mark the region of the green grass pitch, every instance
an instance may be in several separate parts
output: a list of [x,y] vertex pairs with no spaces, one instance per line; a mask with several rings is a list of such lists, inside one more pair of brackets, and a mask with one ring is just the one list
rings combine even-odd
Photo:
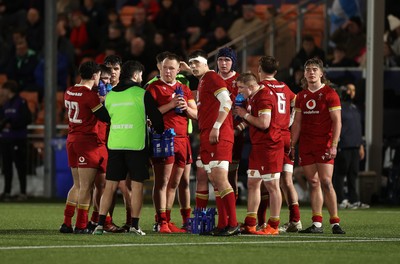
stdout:
[[[240,235],[235,237],[207,237],[189,234],[158,234],[151,231],[154,218],[153,207],[149,204],[144,205],[140,225],[147,234],[144,238],[127,234],[105,234],[101,236],[65,234],[58,233],[58,229],[63,219],[64,202],[37,202],[33,203],[0,203],[0,264],[35,263],[53,263],[57,264],[70,263],[156,263],[164,264],[171,263],[240,263],[244,264],[263,263],[369,263],[400,263],[400,207],[374,207],[364,210],[340,210],[341,224],[346,231],[347,235],[332,235],[328,221],[328,212],[324,210],[324,234],[319,235],[295,234],[282,234],[273,237]],[[119,202],[114,214],[114,219],[117,224],[122,224],[125,218],[123,205]],[[302,206],[301,211],[303,227],[309,226],[311,214],[309,206]],[[246,210],[245,206],[239,206],[237,212],[239,222],[244,220]],[[173,219],[180,224],[179,208],[175,207],[173,211]],[[284,205],[281,215],[281,224],[287,220],[288,211]]]

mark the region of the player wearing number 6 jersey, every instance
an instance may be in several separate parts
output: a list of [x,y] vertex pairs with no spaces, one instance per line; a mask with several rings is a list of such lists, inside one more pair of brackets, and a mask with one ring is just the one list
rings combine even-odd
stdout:
[[[67,145],[68,163],[72,173],[73,179],[73,185],[68,194],[64,215],[64,222],[60,229],[61,233],[90,233],[87,228],[88,216],[88,211],[91,199],[91,193],[95,177],[100,166],[103,161],[99,153],[97,120],[99,119],[109,123],[109,116],[103,105],[99,101],[97,93],[91,89],[98,85],[100,76],[100,67],[94,62],[89,61],[80,65],[79,69],[79,73],[81,77],[81,82],[67,89],[64,96],[64,101],[69,120],[69,127],[67,141]],[[72,229],[71,220],[74,214],[76,206],[78,209],[75,230]]]
[[[264,56],[259,59],[259,69],[258,71],[261,84],[273,91],[277,102],[277,117],[276,124],[280,127],[284,144],[284,161],[283,169],[280,180],[280,184],[286,201],[289,208],[289,222],[280,228],[280,231],[296,232],[302,229],[302,226],[300,220],[300,215],[298,199],[298,195],[296,189],[294,188],[292,176],[293,172],[293,161],[289,158],[288,154],[290,151],[290,129],[289,131],[291,110],[294,105],[296,96],[286,84],[275,79],[276,74],[280,63],[273,56]],[[265,212],[261,212],[267,207],[262,203],[259,217],[265,217]]]

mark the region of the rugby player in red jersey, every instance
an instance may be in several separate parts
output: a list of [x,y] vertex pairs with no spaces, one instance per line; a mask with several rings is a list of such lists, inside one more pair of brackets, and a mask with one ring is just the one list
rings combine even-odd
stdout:
[[208,234],[213,235],[229,236],[238,234],[240,231],[236,216],[236,204],[235,193],[228,180],[228,174],[229,164],[232,160],[233,139],[234,135],[231,110],[232,102],[225,81],[215,72],[210,70],[207,61],[207,54],[201,50],[196,50],[189,55],[188,59],[193,75],[199,79],[197,96],[198,116],[198,123],[200,131],[200,157],[206,171],[215,191],[218,214],[218,226]]
[[322,220],[323,222],[322,209],[324,201],[330,215],[330,222],[333,234],[346,234],[339,225],[340,220],[337,209],[336,194],[332,184],[332,179],[334,162],[337,152],[337,147],[341,129],[341,105],[339,97],[335,90],[328,85],[324,75],[323,62],[317,58],[313,58],[308,60],[305,64],[303,90],[299,92],[296,99],[295,108],[296,112],[291,130],[291,149],[290,156],[294,160],[295,145],[299,140],[299,165],[303,167],[304,173],[309,183],[312,213],[312,225],[299,232],[304,233],[323,233]]
[[[179,72],[180,64],[180,60],[178,56],[172,53],[168,53],[161,64],[160,75],[159,79],[149,84],[147,88],[157,103],[158,108],[163,115],[165,129],[173,128],[176,134],[174,138],[174,155],[163,158],[152,158],[153,166],[155,177],[153,192],[153,200],[156,211],[159,228],[159,233],[186,232],[186,231],[177,227],[170,221],[171,217],[171,211],[174,201],[177,188],[181,181],[182,176],[186,166],[192,163],[192,158],[191,147],[188,132],[188,118],[197,119],[197,107],[191,92],[189,88],[176,80],[176,76]],[[177,96],[176,89],[182,89],[184,96]],[[190,205],[185,205],[180,209],[189,210],[190,215]],[[180,110],[176,112],[176,107]]]
[[[284,160],[283,171],[280,180],[280,185],[284,195],[287,204],[289,208],[289,222],[284,224],[280,229],[280,231],[287,232],[296,232],[302,229],[302,225],[300,219],[300,213],[297,192],[293,184],[293,166],[294,162],[289,158],[290,146],[290,124],[291,110],[294,106],[296,96],[286,84],[275,79],[276,74],[280,63],[273,56],[262,56],[259,60],[259,66],[258,71],[260,83],[274,92],[277,102],[277,118],[276,122],[281,129],[282,139],[284,142]],[[265,212],[258,212],[261,214],[257,217],[265,217]],[[259,207],[266,210],[266,204],[261,204]],[[266,192],[263,189],[261,193]]]
[[[64,215],[64,223],[60,228],[60,232],[67,233],[87,234],[92,232],[87,228],[88,218],[88,212],[91,200],[91,193],[96,175],[101,165],[102,159],[99,153],[98,140],[98,128],[97,126],[98,118],[106,122],[110,120],[109,116],[103,105],[99,102],[99,98],[96,91],[91,90],[99,84],[100,72],[100,67],[94,61],[89,61],[80,65],[79,72],[81,79],[80,83],[68,88],[65,93],[64,98],[65,107],[68,113],[69,123],[67,142],[68,163],[71,168],[73,179],[73,185],[68,194]],[[78,211],[74,231],[72,228],[71,221],[77,206]]]
[[[247,213],[243,229],[243,233],[273,235],[279,235],[280,212],[282,200],[281,192],[279,184],[280,174],[282,172],[284,152],[284,145],[281,136],[281,129],[277,121],[278,119],[277,103],[274,92],[262,85],[258,84],[256,76],[252,73],[242,73],[236,80],[239,91],[248,100],[246,109],[239,107],[235,107],[235,112],[238,116],[242,117],[249,127],[249,134],[252,147],[249,158],[248,177],[248,204]],[[262,184],[266,186],[270,196],[270,215],[267,226],[263,229],[259,231],[256,230],[257,210],[260,203],[260,189]]]
[[[224,79],[232,101],[234,101],[238,93],[235,81],[239,74],[235,71],[237,66],[237,57],[235,51],[229,47],[225,47],[218,50],[216,57],[217,59],[217,73]],[[238,177],[238,168],[244,141],[242,131],[238,130],[238,133],[235,132],[232,161],[229,166],[228,179],[235,193],[236,199],[238,198],[238,183],[237,185]],[[197,181],[196,188],[196,208],[207,208],[209,194],[208,185],[208,178],[201,162],[201,158],[199,156],[196,163],[197,167],[197,173],[196,177]],[[234,129],[241,121],[240,118],[233,118],[233,125]]]

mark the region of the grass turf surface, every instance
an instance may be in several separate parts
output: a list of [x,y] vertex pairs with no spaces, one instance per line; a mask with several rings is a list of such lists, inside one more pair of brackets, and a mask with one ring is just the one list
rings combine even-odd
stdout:
[[[203,263],[207,262],[226,263],[319,263],[397,263],[400,259],[400,227],[397,223],[400,218],[400,207],[375,207],[365,210],[340,210],[339,215],[342,220],[342,226],[346,231],[347,235],[332,235],[328,220],[328,213],[324,209],[324,234],[317,235],[307,234],[282,234],[273,237],[244,235],[233,237],[207,237],[189,234],[159,234],[151,231],[154,217],[152,205],[144,205],[140,225],[147,234],[144,238],[127,234],[105,234],[101,236],[65,234],[58,233],[58,227],[62,223],[64,203],[42,203],[0,203],[0,263],[14,263],[132,263]],[[311,209],[303,205],[301,209],[303,228],[310,226]],[[123,224],[125,217],[124,208],[118,204],[114,214],[114,221],[118,224]],[[244,220],[246,212],[245,207],[239,205],[237,212],[239,222]],[[173,208],[173,219],[180,224],[179,208]],[[281,216],[281,224],[287,220],[288,210],[283,206]]]

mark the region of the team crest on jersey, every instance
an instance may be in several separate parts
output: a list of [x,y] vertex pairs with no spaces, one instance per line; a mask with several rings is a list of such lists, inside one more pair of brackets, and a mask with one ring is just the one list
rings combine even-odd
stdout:
[[264,166],[261,166],[261,170],[264,171]]
[[323,95],[322,93],[319,93],[319,96],[318,100],[322,100],[321,99]]
[[307,94],[302,95],[304,96],[305,99],[307,96]]
[[213,156],[214,158],[214,153],[213,152],[210,154],[212,158]]

